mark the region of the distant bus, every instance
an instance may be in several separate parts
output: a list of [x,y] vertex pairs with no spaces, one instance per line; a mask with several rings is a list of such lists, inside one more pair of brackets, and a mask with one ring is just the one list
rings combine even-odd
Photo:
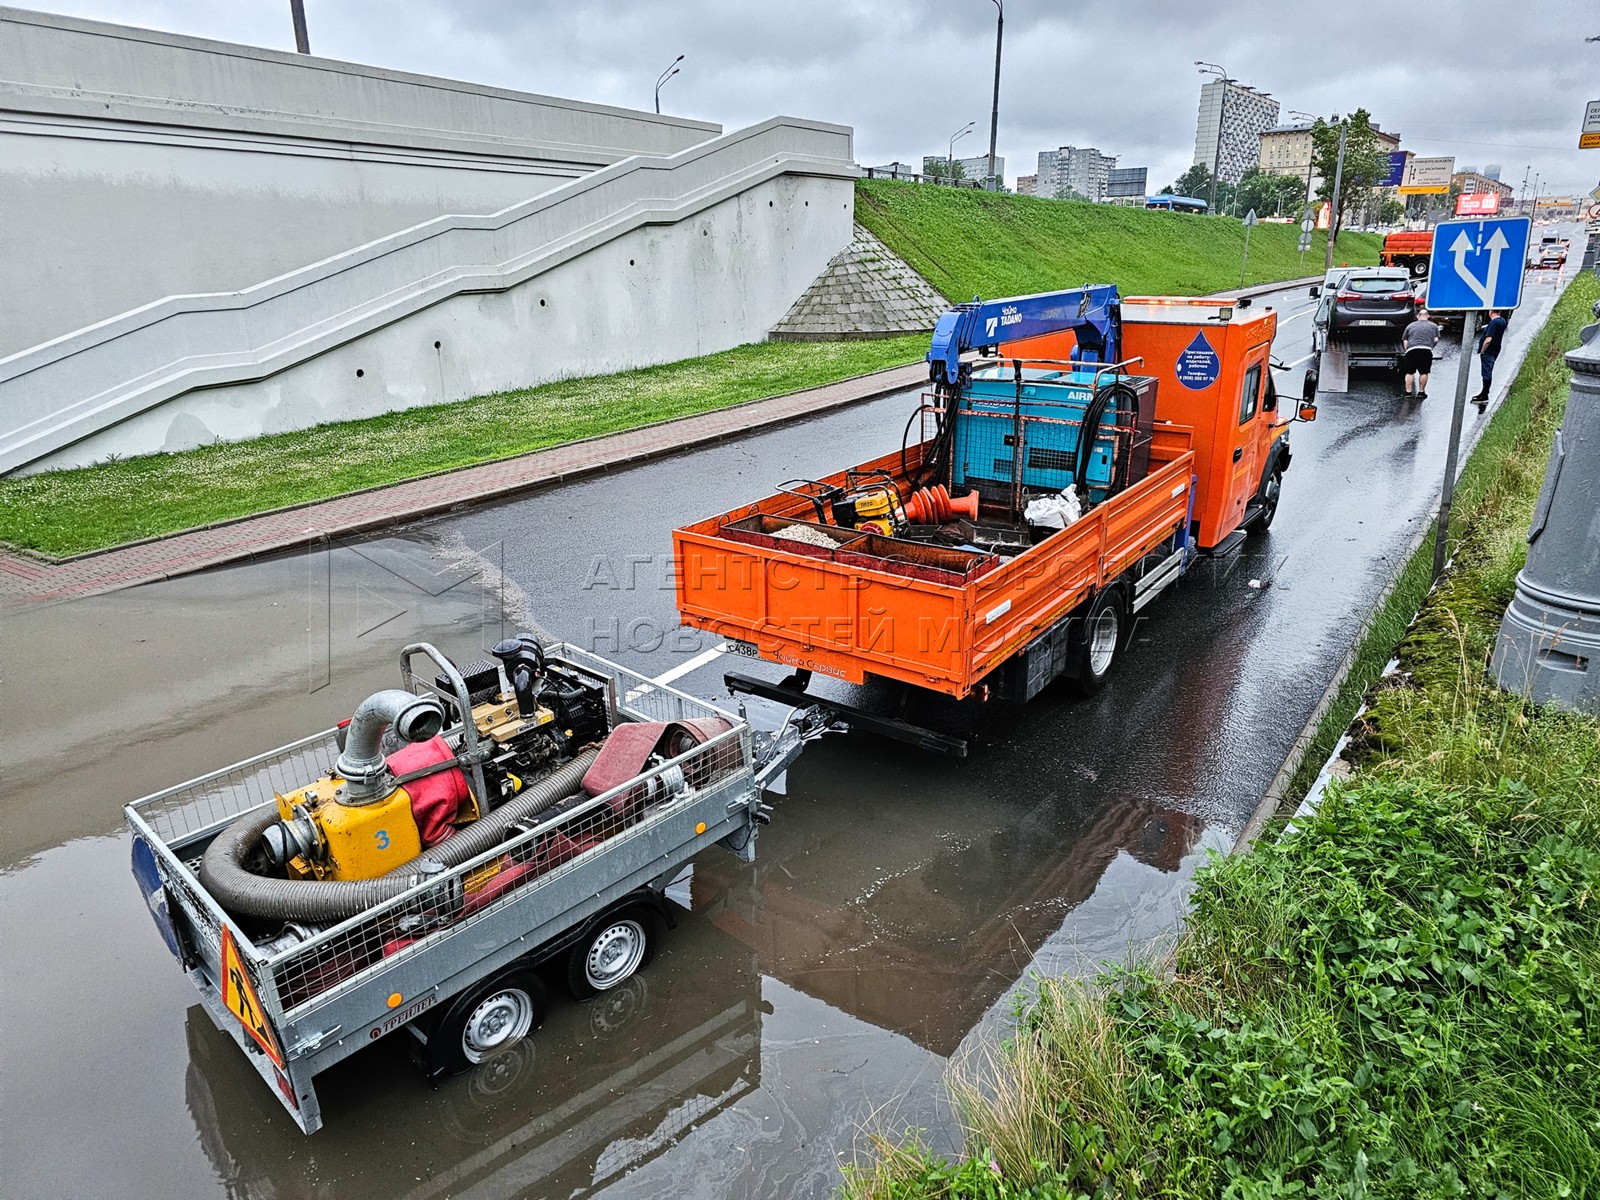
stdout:
[[1196,198],[1163,194],[1147,197],[1145,204],[1146,209],[1167,210],[1175,212],[1204,214],[1209,208],[1207,202]]

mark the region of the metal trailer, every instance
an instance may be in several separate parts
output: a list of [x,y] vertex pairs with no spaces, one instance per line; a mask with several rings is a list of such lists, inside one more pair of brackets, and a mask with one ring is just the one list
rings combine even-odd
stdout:
[[[314,1076],[380,1038],[405,1028],[425,1044],[429,1030],[457,1003],[580,944],[582,936],[624,910],[652,908],[669,921],[661,894],[690,858],[719,842],[747,862],[753,859],[756,828],[768,819],[761,793],[826,726],[817,710],[797,710],[773,733],[756,732],[745,719],[566,644],[546,647],[548,660],[583,673],[606,688],[614,728],[618,722],[725,719],[732,728],[625,783],[563,811],[555,825],[576,841],[599,840],[577,856],[497,889],[491,875],[551,830],[542,824],[359,914],[302,938],[262,938],[261,945],[201,886],[198,861],[211,841],[240,816],[329,771],[339,752],[333,728],[135,801],[124,808],[134,835],[134,868],[163,936],[193,982],[213,1023],[234,1039],[304,1133],[323,1125]],[[402,651],[402,682],[413,693],[439,695],[469,714],[468,689],[456,667],[431,645],[418,642]],[[610,802],[643,788],[652,798],[636,822],[617,830]],[[452,683],[447,691],[409,668],[420,654]]]

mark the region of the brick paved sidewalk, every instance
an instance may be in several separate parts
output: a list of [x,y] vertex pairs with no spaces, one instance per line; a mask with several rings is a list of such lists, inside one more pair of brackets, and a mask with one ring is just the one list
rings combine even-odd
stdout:
[[737,405],[370,490],[57,561],[49,561],[0,549],[0,609],[93,595],[302,546],[329,536],[357,533],[635,463],[918,386],[927,379],[927,366],[920,362],[802,391]]

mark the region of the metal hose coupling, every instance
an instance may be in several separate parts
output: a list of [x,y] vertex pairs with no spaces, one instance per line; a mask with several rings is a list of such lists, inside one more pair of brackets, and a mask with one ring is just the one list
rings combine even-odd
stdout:
[[436,698],[419,696],[401,689],[389,689],[372,694],[358,706],[348,727],[344,749],[335,766],[335,771],[347,781],[347,790],[342,802],[349,804],[361,804],[387,795],[393,787],[382,747],[383,731],[392,726],[399,737],[407,742],[423,742],[435,736],[443,729],[445,717],[442,705]]

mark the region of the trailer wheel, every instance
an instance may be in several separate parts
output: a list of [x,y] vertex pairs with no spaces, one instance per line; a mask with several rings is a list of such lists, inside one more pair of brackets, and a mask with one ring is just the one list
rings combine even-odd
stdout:
[[429,1075],[457,1074],[499,1055],[541,1024],[546,1010],[546,990],[538,975],[529,967],[516,965],[457,995],[428,1036],[425,1052]]
[[1073,675],[1078,691],[1084,695],[1094,694],[1103,686],[1112,668],[1116,655],[1125,643],[1125,618],[1119,590],[1112,586],[1100,592],[1091,603],[1073,645]]
[[630,977],[647,962],[654,948],[654,924],[645,913],[635,909],[608,916],[591,925],[570,951],[567,974],[569,989],[576,999],[583,1000],[616,987]]

